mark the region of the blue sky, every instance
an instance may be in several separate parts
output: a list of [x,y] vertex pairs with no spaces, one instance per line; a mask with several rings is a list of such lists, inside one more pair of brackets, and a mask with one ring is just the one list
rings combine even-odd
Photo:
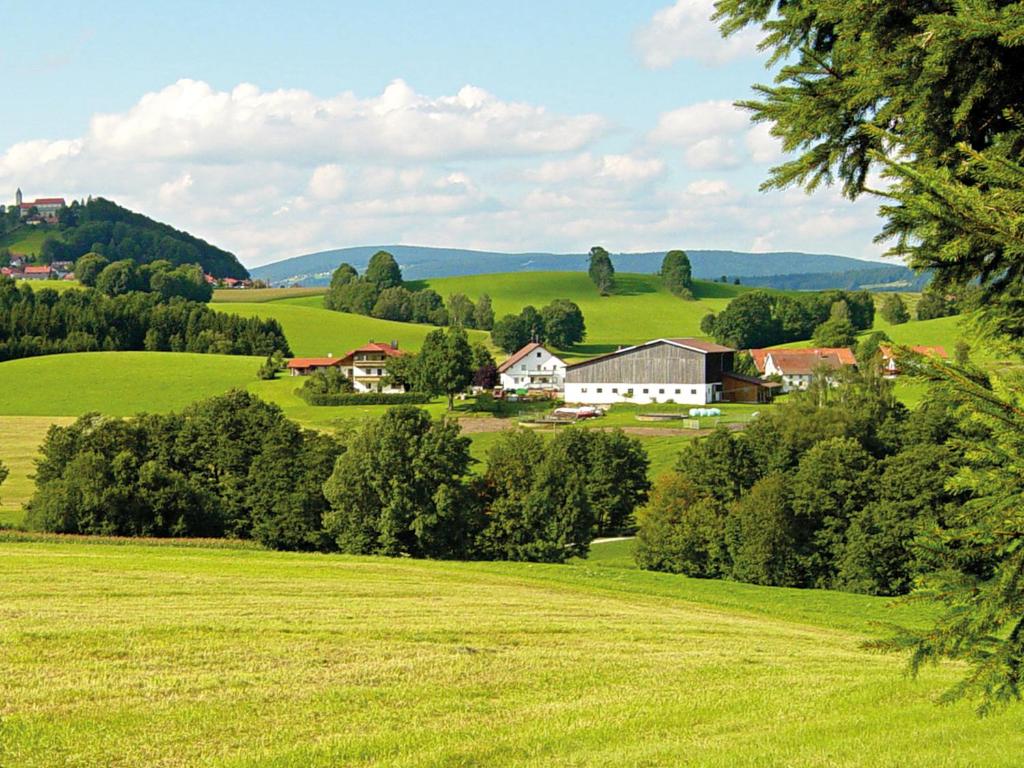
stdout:
[[236,251],[249,266],[329,247],[397,242],[517,250],[583,250],[598,242],[615,251],[680,247],[831,252],[876,259],[881,249],[871,241],[879,226],[870,200],[851,205],[829,189],[810,197],[795,189],[763,195],[756,188],[780,153],[765,129],[752,128],[730,102],[750,94],[750,84],[770,78],[753,48],[754,32],[723,42],[707,19],[711,0],[664,2],[585,2],[490,4],[445,2],[303,3],[289,9],[278,3],[69,3],[50,16],[22,3],[5,10],[4,91],[17,119],[0,121],[0,190],[20,185],[29,197],[105,195]]

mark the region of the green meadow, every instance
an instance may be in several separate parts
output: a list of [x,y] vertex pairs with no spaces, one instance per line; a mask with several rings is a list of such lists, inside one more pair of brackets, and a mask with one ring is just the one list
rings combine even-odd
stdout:
[[[314,295],[299,299],[288,299],[252,302],[213,303],[211,308],[247,317],[275,318],[281,323],[293,352],[297,356],[325,356],[329,353],[338,356],[371,340],[386,342],[397,341],[401,348],[415,350],[419,348],[427,334],[436,329],[432,326],[383,320],[355,314],[335,312],[323,308],[321,296]],[[471,341],[489,341],[489,334],[478,331],[469,331]],[[311,306],[295,302],[312,302]]]
[[59,233],[47,227],[23,226],[0,237],[0,248],[6,248],[16,254],[34,256],[38,255],[46,238],[53,236],[60,237]]
[[618,568],[623,544],[598,545],[591,561],[565,566],[407,561],[97,541],[26,540],[10,534],[0,545],[0,646],[1,699],[0,764],[15,766],[208,766],[212,768],[350,766],[922,766],[1017,766],[1024,751],[1024,711],[1017,707],[980,720],[967,703],[939,707],[935,698],[963,671],[953,666],[926,669],[916,681],[905,677],[903,658],[866,651],[861,643],[877,634],[875,621],[921,622],[919,609],[859,595],[765,588]]

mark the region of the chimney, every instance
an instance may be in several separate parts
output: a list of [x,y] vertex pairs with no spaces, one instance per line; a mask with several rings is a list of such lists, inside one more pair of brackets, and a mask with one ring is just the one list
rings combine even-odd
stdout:
[[397,350],[399,345],[397,340],[392,340],[390,344],[392,348]]

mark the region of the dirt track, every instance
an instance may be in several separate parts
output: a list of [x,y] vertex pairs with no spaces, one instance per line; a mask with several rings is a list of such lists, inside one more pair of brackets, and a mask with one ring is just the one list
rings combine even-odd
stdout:
[[[514,428],[519,424],[514,418],[502,419],[491,417],[471,417],[458,419],[464,434],[492,433]],[[670,437],[674,436],[690,438],[705,436],[712,433],[712,429],[689,430],[677,428],[660,427],[622,426],[624,433],[640,437]],[[738,423],[725,425],[731,430],[736,431],[742,430],[747,425]],[[614,429],[614,426],[600,426],[600,420],[595,420],[593,428]]]

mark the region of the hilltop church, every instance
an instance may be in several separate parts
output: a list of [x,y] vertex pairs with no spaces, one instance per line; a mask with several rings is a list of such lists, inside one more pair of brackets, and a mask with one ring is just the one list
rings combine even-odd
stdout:
[[15,198],[15,206],[19,209],[20,217],[30,223],[38,223],[57,224],[60,210],[66,206],[65,198],[39,198],[30,202],[24,202],[22,191],[18,187]]

